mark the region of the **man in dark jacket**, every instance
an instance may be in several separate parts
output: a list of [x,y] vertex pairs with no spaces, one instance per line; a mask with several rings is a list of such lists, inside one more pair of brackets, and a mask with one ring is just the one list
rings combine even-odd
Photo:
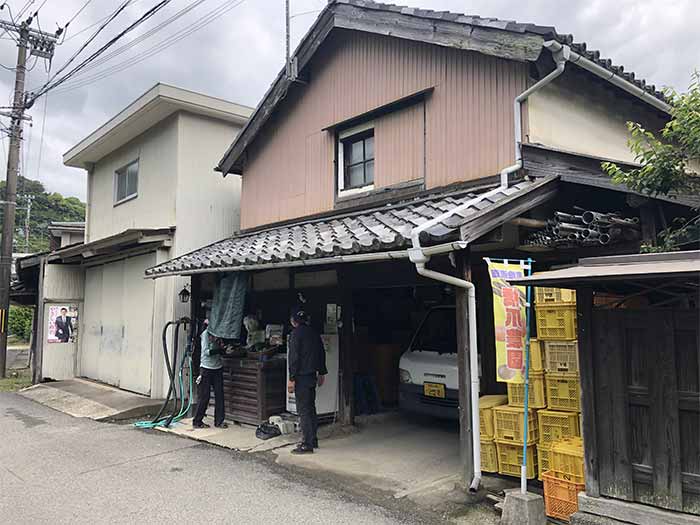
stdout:
[[295,394],[297,411],[300,418],[303,439],[297,448],[292,451],[293,454],[302,454],[313,453],[314,448],[318,448],[317,429],[318,424],[315,403],[316,387],[323,385],[327,371],[326,367],[325,350],[320,335],[310,326],[308,317],[304,311],[300,310],[295,313],[291,319],[293,330],[289,337],[288,352],[289,379],[288,391]]

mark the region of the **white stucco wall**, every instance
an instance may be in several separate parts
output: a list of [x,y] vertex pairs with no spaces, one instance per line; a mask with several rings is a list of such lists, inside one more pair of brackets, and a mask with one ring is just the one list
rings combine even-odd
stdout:
[[[119,233],[130,228],[155,228],[168,227],[175,224],[175,200],[177,176],[177,148],[178,134],[177,117],[170,117],[96,163],[92,172],[89,176],[88,212],[87,243]],[[114,206],[114,174],[116,170],[138,159],[139,163],[138,197]]]
[[[240,217],[240,176],[222,177],[214,168],[240,129],[238,125],[180,111],[96,163],[89,177],[88,192],[88,242],[117,234],[129,228],[147,228],[176,227],[172,247],[156,250],[155,265],[231,235],[238,230]],[[130,315],[151,320],[149,332],[142,335],[150,342],[150,351],[142,356],[140,365],[131,359],[129,366],[150,367],[150,396],[159,398],[167,394],[168,382],[164,367],[161,334],[165,322],[189,315],[190,305],[181,303],[177,295],[190,278],[168,277],[151,282],[153,298],[152,308],[148,301],[131,302]],[[114,171],[138,158],[139,162],[138,198],[113,206]],[[81,350],[88,365],[98,343],[85,336]],[[187,334],[180,332],[180,352],[184,349]],[[172,343],[172,331],[168,332],[168,344]],[[114,363],[114,368],[123,368],[121,363]]]
[[240,130],[240,126],[194,114],[179,112],[178,173],[176,204],[177,232],[173,256],[177,256],[230,236],[240,227],[240,204],[241,183],[240,176],[230,175],[225,178],[213,170]]
[[540,144],[567,151],[628,162],[635,162],[627,143],[629,135],[626,125],[628,121],[640,122],[648,129],[656,131],[664,124],[649,106],[641,102],[633,102],[620,91],[614,91],[610,88],[603,88],[600,84],[581,79],[580,75],[564,75],[531,96],[527,103],[528,125],[528,138],[530,143]]

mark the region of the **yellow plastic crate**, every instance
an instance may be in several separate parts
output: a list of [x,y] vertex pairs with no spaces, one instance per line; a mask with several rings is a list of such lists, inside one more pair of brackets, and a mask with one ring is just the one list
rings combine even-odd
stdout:
[[534,339],[530,339],[530,372],[540,372],[544,371],[544,348],[542,344],[543,342],[533,338]]
[[494,424],[493,407],[504,405],[508,402],[508,397],[505,395],[486,395],[479,398],[480,430],[480,437],[486,440],[491,440],[495,437]]
[[[504,406],[494,407],[495,439],[505,443],[517,443],[522,444],[524,439],[523,424],[523,420],[524,408],[512,406]],[[528,421],[527,444],[536,444],[538,437],[538,422],[535,410],[528,410]]]
[[585,484],[560,479],[551,471],[545,471],[543,475],[545,510],[547,516],[563,520],[569,523],[571,515],[578,511],[578,493],[585,490]]
[[576,304],[572,305],[536,306],[535,311],[537,330],[537,335],[539,340],[575,340],[577,337],[577,323]]
[[545,369],[548,372],[558,372],[579,373],[578,350],[578,341],[544,341]]
[[550,410],[559,410],[575,412],[580,412],[580,379],[578,374],[560,373],[545,373],[547,405]]
[[538,419],[539,443],[543,445],[552,446],[553,443],[562,439],[573,437],[580,437],[579,416],[577,413],[548,410],[538,410]]
[[481,471],[494,473],[498,472],[498,454],[496,444],[493,440],[481,440]]
[[[529,379],[528,404],[529,408],[536,409],[544,408],[547,406],[545,390],[544,372],[532,372]],[[524,383],[507,383],[508,401],[511,406],[524,407],[525,389]]]
[[550,470],[550,466],[551,446],[538,444],[536,447],[537,449],[538,473],[538,478],[541,482],[543,479],[543,473]]
[[[499,474],[511,476],[520,477],[523,457],[523,449],[522,445],[509,443],[504,443],[496,439],[498,456]],[[537,470],[536,464],[537,460],[537,453],[535,444],[527,447],[527,457],[526,476],[529,480],[535,478]]]
[[535,304],[543,305],[544,304],[576,304],[576,294],[575,290],[556,288],[535,287]]
[[583,441],[579,436],[558,441],[552,445],[550,459],[550,471],[558,478],[577,483],[584,483],[584,458]]

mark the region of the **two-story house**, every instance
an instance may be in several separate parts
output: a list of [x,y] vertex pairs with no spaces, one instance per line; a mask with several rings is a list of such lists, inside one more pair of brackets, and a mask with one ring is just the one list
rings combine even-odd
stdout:
[[[657,89],[551,27],[382,4],[366,0],[330,0],[218,165],[223,176],[242,175],[241,233],[151,268],[146,273],[155,279],[190,275],[197,295],[210,298],[216,287],[216,275],[245,271],[250,275],[247,311],[265,324],[282,324],[302,294],[318,328],[340,336],[340,379],[338,411],[345,422],[352,422],[354,414],[373,405],[366,397],[378,390],[380,406],[397,406],[399,380],[410,382],[410,372],[398,369],[399,358],[424,313],[436,305],[452,307],[452,322],[433,327],[435,341],[456,348],[455,365],[417,379],[416,389],[406,394],[435,412],[459,409],[464,480],[478,485],[478,384],[482,394],[505,392],[505,384],[496,382],[495,341],[491,287],[483,258],[535,259],[543,268],[572,262],[582,255],[638,252],[641,236],[652,242],[662,216],[687,213],[695,200],[684,197],[648,199],[612,182],[600,169],[602,159],[632,164],[626,124],[630,120],[658,130],[668,118],[669,105]],[[610,243],[572,240],[534,242],[558,211],[573,213],[578,209],[616,213],[642,223],[640,231]],[[454,384],[457,394],[427,395],[422,382]],[[456,293],[445,289],[444,283],[457,284]],[[475,286],[477,309],[470,303]]]
[[[189,312],[178,296],[188,281],[176,278],[156,283],[143,278],[146,268],[231,235],[239,229],[240,180],[212,176],[214,163],[246,122],[252,111],[249,107],[164,84],[157,84],[65,153],[64,165],[87,170],[87,206],[84,243],[67,246],[20,262],[23,274],[32,270],[38,304],[36,367],[40,369],[39,378],[67,379],[78,375],[156,398],[164,398],[168,383],[163,357],[161,334],[164,324]],[[74,334],[67,342],[56,341],[51,317],[65,305],[72,319]]]

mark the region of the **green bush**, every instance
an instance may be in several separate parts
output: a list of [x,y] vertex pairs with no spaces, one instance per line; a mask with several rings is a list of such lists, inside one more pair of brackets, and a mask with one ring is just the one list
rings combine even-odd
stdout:
[[19,306],[11,306],[10,308],[8,322],[9,335],[14,335],[25,341],[29,341],[31,335],[33,314],[33,310],[31,307]]

